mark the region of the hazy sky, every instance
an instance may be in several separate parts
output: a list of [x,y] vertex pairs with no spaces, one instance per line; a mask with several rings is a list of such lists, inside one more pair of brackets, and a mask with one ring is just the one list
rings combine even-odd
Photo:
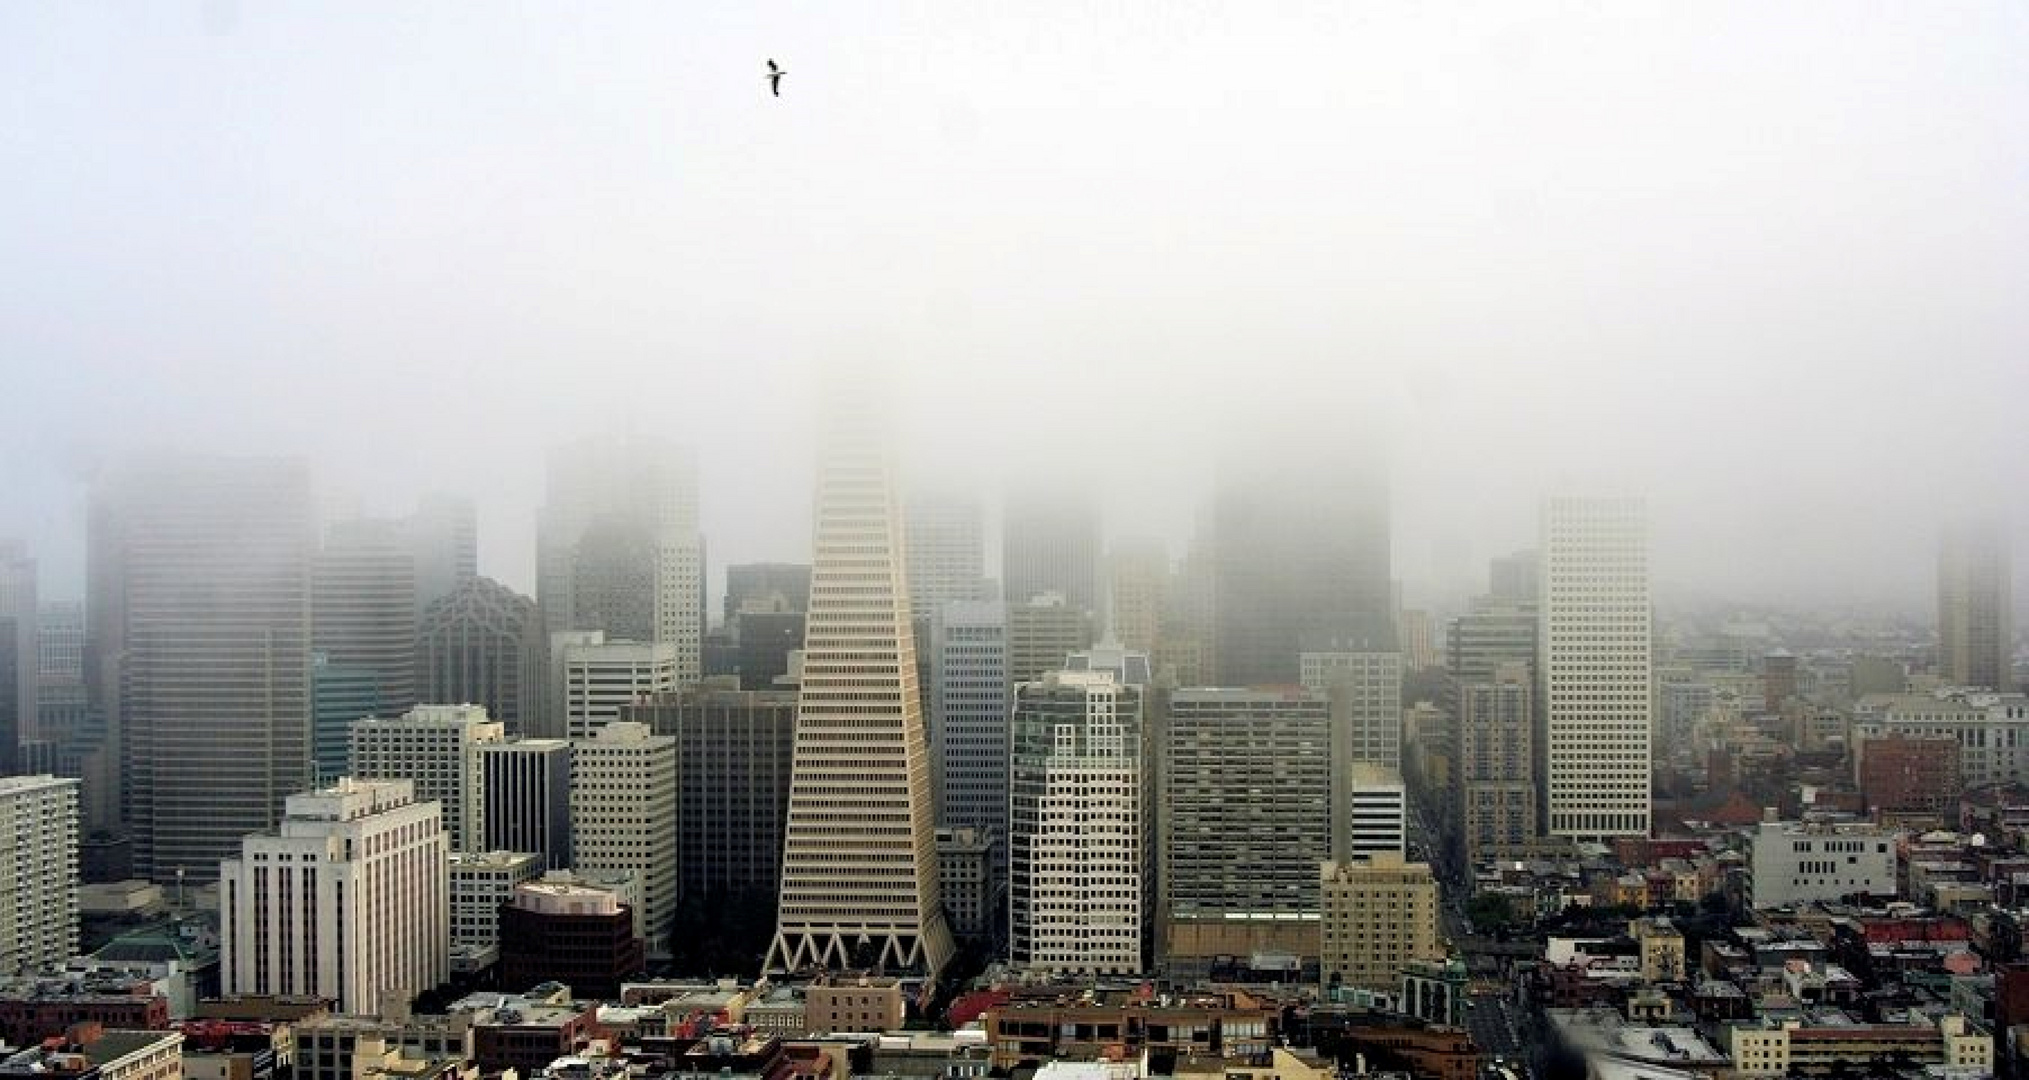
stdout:
[[[30,539],[58,596],[80,591],[81,477],[108,454],[162,445],[309,453],[333,504],[398,511],[425,488],[465,491],[481,504],[482,569],[529,588],[544,448],[609,427],[655,430],[699,446],[712,561],[807,557],[811,389],[817,369],[885,361],[905,385],[915,466],[993,492],[1008,475],[1059,477],[1105,494],[1114,532],[1185,536],[1219,444],[1309,425],[1381,424],[1392,438],[1397,564],[1413,603],[1473,588],[1488,555],[1531,543],[1539,494],[1591,490],[1646,492],[1654,503],[1658,584],[1665,592],[1926,602],[1937,514],[2006,510],[2029,468],[2029,4],[1895,3],[759,3],[13,3],[0,10],[0,532]],[[778,101],[761,78],[768,56],[789,70]]]

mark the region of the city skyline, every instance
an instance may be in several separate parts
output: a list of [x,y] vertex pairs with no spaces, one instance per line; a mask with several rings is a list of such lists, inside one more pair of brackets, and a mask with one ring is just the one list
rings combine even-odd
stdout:
[[[131,451],[265,447],[312,458],[328,505],[385,515],[438,488],[475,500],[485,574],[533,595],[534,521],[548,449],[593,434],[652,431],[698,447],[703,520],[714,563],[800,558],[808,532],[809,408],[819,370],[896,364],[903,455],[937,480],[989,495],[1024,477],[1104,488],[1115,535],[1154,533],[1180,552],[1222,442],[1307,423],[1374,427],[1389,450],[1397,572],[1420,603],[1463,592],[1487,557],[1528,537],[1539,496],[1603,490],[1648,498],[1660,590],[1924,607],[1937,521],[1988,510],[2029,445],[2012,415],[2028,333],[2013,284],[2029,276],[2022,131],[2029,107],[2011,58],[2028,35],[2015,5],[1974,4],[1949,19],[1861,20],[1830,3],[1631,12],[1545,4],[1528,12],[1307,6],[1258,16],[1041,5],[1017,17],[965,11],[790,12],[766,3],[710,15],[628,5],[483,19],[453,11],[406,12],[395,36],[366,8],[11,9],[0,14],[0,100],[11,101],[0,230],[17,256],[0,276],[11,393],[0,411],[0,535],[27,539],[55,599],[82,595],[82,481]],[[791,96],[758,94],[758,56],[795,69]]]

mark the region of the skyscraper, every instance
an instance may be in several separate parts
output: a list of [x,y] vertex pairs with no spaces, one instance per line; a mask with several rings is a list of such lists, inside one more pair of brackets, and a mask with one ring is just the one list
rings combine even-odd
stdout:
[[79,934],[78,780],[44,775],[0,778],[0,969],[12,973],[32,972],[48,965],[63,965],[76,954]]
[[1651,616],[1645,507],[1640,499],[1554,498],[1545,503],[1542,520],[1544,588],[1539,642],[1544,689],[1546,833],[1582,839],[1649,835],[1651,825],[1652,769]]
[[677,748],[675,737],[654,734],[642,723],[615,721],[574,742],[571,787],[573,868],[590,872],[621,871],[637,874],[647,950],[651,956],[668,956],[678,893]]
[[565,870],[572,866],[572,746],[568,741],[552,739],[522,739],[484,744],[479,749],[482,815],[482,849],[533,853],[542,857],[544,870]]
[[1025,491],[1011,495],[1004,506],[1002,563],[1003,595],[1010,605],[1018,605],[1044,593],[1058,593],[1075,610],[1097,613],[1100,606],[1099,563],[1101,528],[1097,504],[1083,496],[1069,491]]
[[1017,966],[1096,974],[1135,974],[1143,969],[1144,834],[1142,753],[1142,688],[1121,683],[1104,671],[1061,671],[1018,687],[1012,723],[1012,815],[1010,893],[1010,959]]
[[124,781],[95,773],[90,779],[122,786],[136,874],[166,883],[184,871],[192,881],[208,882],[246,834],[269,829],[279,820],[284,799],[307,786],[311,777],[310,570],[314,540],[308,471],[301,462],[258,459],[190,458],[139,462],[108,474],[94,489],[90,526],[89,591],[92,647],[102,660],[99,700],[112,703],[109,739],[121,749]]
[[1303,687],[1331,696],[1335,750],[1341,763],[1367,762],[1400,772],[1402,753],[1402,708],[1403,658],[1395,652],[1302,652],[1300,659]]
[[410,709],[417,701],[415,670],[417,646],[416,562],[403,523],[394,521],[356,520],[333,524],[312,564],[312,650],[324,653],[333,665],[364,668],[374,672],[383,710],[390,716]]
[[8,731],[0,732],[0,762],[6,774],[15,771],[16,741],[38,737],[39,623],[38,580],[37,563],[19,541],[0,541],[0,633],[11,639],[0,646],[9,670],[0,673],[0,686],[10,691],[11,700],[0,702],[0,721],[11,720]]
[[561,633],[552,637],[558,715],[562,717],[566,738],[585,739],[618,717],[623,706],[653,694],[678,688],[676,649],[669,644],[606,640],[600,631]]
[[912,493],[906,502],[905,523],[911,610],[914,618],[932,617],[950,603],[987,601],[983,509],[976,498],[956,492],[923,491]]
[[416,599],[419,611],[448,596],[467,583],[477,578],[477,527],[474,507],[470,499],[439,493],[421,498],[415,513],[403,523],[414,562]]
[[1168,552],[1158,540],[1140,540],[1118,544],[1109,552],[1107,563],[1107,587],[1104,618],[1105,634],[1128,649],[1153,655],[1161,635],[1162,624],[1172,585]]
[[546,708],[542,681],[548,655],[536,603],[491,579],[480,577],[468,581],[424,610],[419,630],[418,686],[424,700],[437,703],[468,703],[480,705],[513,736],[560,733],[561,725],[551,729],[544,724]]
[[2012,655],[2013,649],[2011,563],[2007,534],[1997,522],[1948,528],[1940,544],[1938,579],[1939,671],[1947,684],[2007,692],[2013,689]]
[[1460,688],[1458,780],[1462,831],[1469,862],[1476,863],[1483,856],[1520,847],[1537,836],[1532,667],[1524,663],[1504,663],[1497,668],[1491,680],[1468,683]]
[[796,972],[814,967],[915,969],[934,979],[953,954],[953,941],[942,910],[914,641],[908,601],[903,531],[892,472],[868,411],[846,410],[834,415],[819,468],[815,518],[815,556],[776,935],[763,969]]
[[360,779],[412,780],[417,800],[438,802],[444,826],[452,851],[469,852],[481,850],[482,819],[480,747],[504,740],[503,724],[490,718],[481,705],[421,705],[397,718],[372,718],[355,725],[350,733],[348,750],[349,776]]
[[372,1015],[392,1000],[403,1003],[449,978],[450,916],[447,843],[437,803],[416,800],[410,781],[347,781],[327,788],[290,796],[278,830],[244,837],[241,850],[220,866],[221,970],[226,994],[319,996],[332,1000],[340,1012]]
[[1010,685],[1037,680],[1048,672],[1063,669],[1068,655],[1091,646],[1093,639],[1093,617],[1090,612],[1073,604],[1060,594],[1046,592],[1007,606],[1007,663]]
[[581,441],[554,449],[549,462],[547,497],[538,520],[538,598],[547,631],[602,630],[616,638],[669,643],[677,648],[679,681],[687,685],[701,679],[705,606],[704,544],[698,528],[696,463],[688,449],[646,436],[628,435]]
[[1326,647],[1347,651],[1387,651],[1395,649],[1388,500],[1377,466],[1357,460],[1348,449],[1285,450],[1289,456],[1224,461],[1215,483],[1211,520],[1215,674],[1220,686],[1290,685],[1299,679],[1299,653]]
[[1009,704],[1007,610],[1002,602],[950,602],[934,622],[935,682],[929,743],[932,756],[937,824],[944,828],[971,827],[1004,839],[1007,835],[1008,795],[1008,708]]

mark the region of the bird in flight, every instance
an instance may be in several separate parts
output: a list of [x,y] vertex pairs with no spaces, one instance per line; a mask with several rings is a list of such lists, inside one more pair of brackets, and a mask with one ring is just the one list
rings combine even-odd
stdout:
[[766,60],[769,71],[765,77],[770,83],[774,97],[780,97],[780,84],[782,77],[786,72],[777,65],[773,58]]

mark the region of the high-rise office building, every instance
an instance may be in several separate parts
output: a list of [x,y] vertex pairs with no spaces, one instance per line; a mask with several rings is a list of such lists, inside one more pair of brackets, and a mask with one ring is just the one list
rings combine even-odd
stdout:
[[303,790],[311,777],[310,568],[315,539],[308,472],[302,462],[259,459],[158,459],[113,470],[94,487],[89,534],[90,639],[100,664],[97,700],[108,703],[109,742],[120,748],[121,776],[89,772],[86,787],[108,783],[122,793],[136,874],[159,881],[208,882],[246,834],[273,827],[289,794]]
[[648,724],[656,734],[673,736],[677,743],[679,870],[684,893],[729,898],[731,902],[773,903],[779,884],[796,733],[797,694],[790,690],[746,691],[721,678],[675,693],[661,694],[622,709],[622,719]]
[[326,653],[313,652],[311,657],[313,786],[328,786],[344,775],[351,730],[357,722],[384,712],[379,673],[372,668],[360,665],[335,663]]
[[1489,574],[1489,599],[1494,606],[1505,604],[1537,604],[1541,591],[1541,552],[1530,549],[1495,558],[1490,561]]
[[312,563],[312,650],[323,653],[333,667],[373,671],[378,688],[379,711],[396,716],[416,704],[417,605],[415,556],[404,524],[396,521],[356,520],[333,524]]
[[1941,542],[1938,569],[1939,672],[1946,684],[2007,692],[2013,689],[2012,655],[2013,651],[2011,561],[2006,530],[1992,522],[1947,529]]
[[1089,647],[1093,641],[1093,616],[1089,611],[1074,604],[1061,594],[1044,593],[1007,606],[1007,663],[1010,686],[1039,679],[1048,672],[1063,669],[1068,655]]
[[552,647],[557,708],[568,738],[583,739],[617,719],[623,706],[653,694],[678,688],[680,663],[676,648],[670,644],[607,640],[599,631],[554,634]]
[[1452,618],[1447,636],[1447,668],[1457,686],[1491,681],[1497,669],[1503,664],[1522,663],[1533,666],[1537,661],[1540,618],[1537,602],[1500,603],[1475,601],[1471,611]]
[[1228,460],[1216,478],[1210,523],[1216,680],[1223,686],[1289,685],[1299,679],[1299,656],[1304,650],[1394,651],[1388,498],[1377,467],[1360,462],[1346,449],[1295,451],[1249,461]]
[[1168,550],[1158,540],[1136,540],[1116,544],[1108,554],[1104,624],[1106,636],[1131,650],[1154,655],[1160,639],[1165,610],[1169,602],[1172,585]]
[[1304,688],[1329,695],[1333,703],[1335,750],[1342,762],[1367,762],[1400,771],[1402,752],[1402,707],[1403,657],[1395,652],[1329,652],[1303,652],[1299,658]]
[[421,696],[428,701],[478,704],[512,736],[561,733],[560,718],[549,717],[543,683],[547,662],[547,645],[536,603],[489,578],[479,577],[466,582],[425,609],[419,629],[418,683]]
[[538,520],[538,598],[547,631],[604,631],[613,637],[667,643],[677,648],[679,681],[687,685],[701,679],[705,608],[704,544],[699,531],[695,459],[687,449],[647,436],[629,435],[581,441],[554,449],[549,460],[547,499]]
[[520,739],[482,745],[479,752],[481,785],[481,849],[529,852],[541,857],[544,871],[567,870],[572,866],[572,745],[567,741],[552,739]]
[[414,785],[417,800],[438,802],[451,849],[462,853],[481,850],[483,808],[481,786],[480,747],[504,741],[504,725],[490,718],[484,707],[476,705],[421,705],[398,717],[365,719],[351,729],[348,750],[348,775],[360,779],[410,780]]
[[486,970],[498,963],[500,956],[499,926],[501,907],[512,901],[517,887],[542,877],[541,860],[531,853],[496,851],[486,852],[451,853],[449,860],[449,878],[451,913],[450,938],[453,975]]
[[420,499],[416,510],[404,523],[415,571],[416,597],[419,612],[450,595],[477,578],[477,529],[475,509],[470,499],[436,492]]
[[444,982],[449,975],[448,845],[437,804],[416,799],[410,781],[346,781],[331,787],[290,796],[278,830],[244,837],[241,852],[219,867],[223,990],[228,995],[290,995],[329,998],[338,1012],[371,1015]]
[[1170,694],[1162,745],[1164,842],[1162,886],[1169,920],[1316,917],[1318,868],[1331,852],[1333,779],[1331,713],[1327,695],[1299,690],[1179,689]]
[[1652,717],[1651,618],[1645,509],[1640,499],[1554,498],[1544,506],[1542,524],[1544,586],[1539,641],[1543,687],[1545,826],[1547,834],[1585,839],[1649,835],[1651,824]]
[[1010,495],[1003,508],[1002,578],[1004,598],[1012,607],[1044,593],[1057,593],[1075,610],[1095,613],[1100,609],[1099,560],[1101,548],[1101,527],[1097,505],[1087,497],[1067,491],[1027,491]]
[[1145,831],[1142,762],[1142,688],[1121,683],[1104,671],[1059,671],[1017,688],[1012,724],[1012,833],[1010,837],[1010,957],[1015,966],[1093,974],[1135,974],[1144,968]]
[[39,633],[38,568],[23,543],[0,539],[0,635],[8,639],[0,644],[5,670],[0,670],[0,687],[5,689],[0,701],[0,749],[0,775],[16,772],[15,756],[18,742],[39,737],[38,690],[40,666]]
[[0,778],[0,971],[26,973],[71,961],[78,949],[79,915],[79,781],[38,774]]
[[807,611],[810,596],[811,567],[806,564],[772,563],[753,563],[727,566],[727,585],[724,601],[724,618],[730,622],[741,610]]
[[892,470],[880,445],[871,411],[849,410],[836,415],[819,468],[815,520],[815,556],[776,934],[764,970],[795,971],[817,967],[915,969],[934,979],[954,951],[939,895],[928,756],[924,736],[899,507]]
[[1491,681],[1473,682],[1460,687],[1459,753],[1456,765],[1461,826],[1469,862],[1526,844],[1537,835],[1532,664],[1507,662],[1497,668]]
[[91,717],[85,673],[85,620],[83,604],[74,601],[41,603],[40,607],[37,642],[38,658],[36,724],[39,737],[56,743],[65,766],[59,773],[69,776],[81,776],[79,756],[104,736],[102,726]]
[[984,512],[977,498],[957,492],[917,491],[906,500],[905,520],[908,584],[912,616],[917,619],[932,617],[950,603],[974,603],[988,600],[985,567]]
[[574,742],[571,788],[573,868],[591,872],[632,871],[640,885],[641,917],[649,956],[668,956],[678,893],[678,814],[677,743],[675,737],[654,734],[642,723],[615,721]]
[[934,685],[928,740],[932,757],[936,822],[946,828],[969,827],[1006,838],[1008,825],[1008,708],[1009,704],[1007,608],[998,601],[948,603],[934,621]]

